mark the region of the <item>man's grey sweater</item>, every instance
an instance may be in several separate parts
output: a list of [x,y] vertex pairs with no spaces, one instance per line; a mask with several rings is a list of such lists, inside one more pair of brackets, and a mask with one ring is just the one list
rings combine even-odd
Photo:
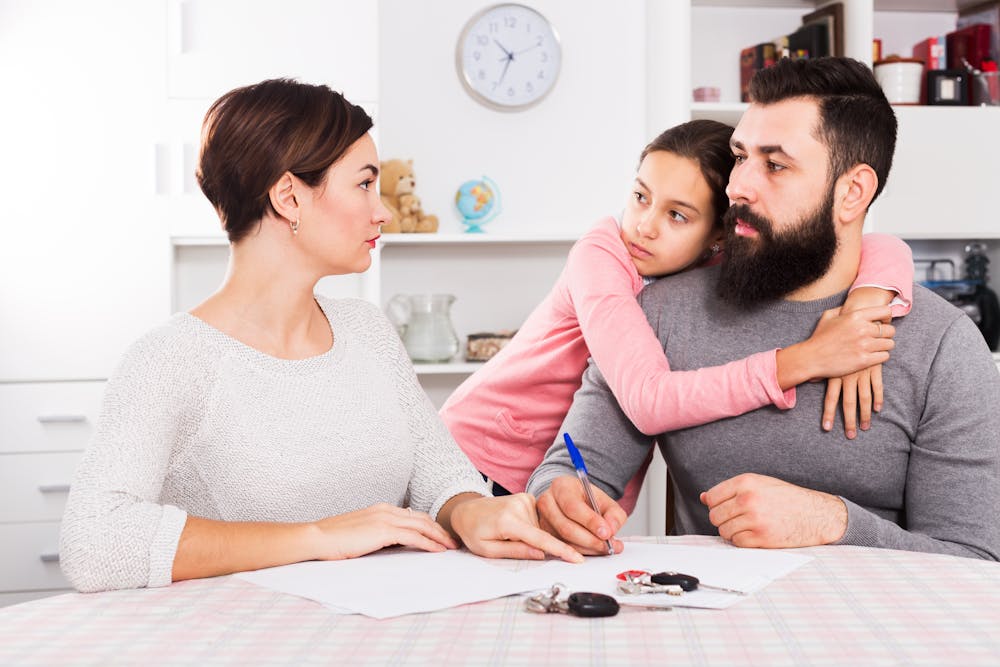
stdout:
[[[913,312],[897,322],[896,347],[883,369],[885,400],[869,431],[860,431],[853,442],[845,437],[839,415],[832,432],[822,432],[820,425],[826,382],[804,384],[797,389],[797,407],[784,413],[770,406],[749,413],[658,437],[675,490],[674,524],[678,533],[718,534],[698,494],[735,475],[752,472],[775,477],[800,486],[841,496],[848,508],[848,527],[840,543],[1000,559],[1000,377],[981,334],[967,316],[930,291],[915,285]],[[778,301],[743,311],[716,297],[717,267],[665,278],[646,288],[638,298],[663,345],[672,369],[686,370],[725,363],[765,349],[786,346],[809,337],[823,311],[841,305],[847,293],[811,302]],[[590,363],[564,424],[586,459],[591,479],[616,499],[647,455],[654,440],[636,430],[622,413],[596,366]],[[564,447],[557,441],[529,481],[528,490],[537,495],[546,489],[555,476],[574,473]],[[622,332],[622,344],[628,344],[628,332]]]

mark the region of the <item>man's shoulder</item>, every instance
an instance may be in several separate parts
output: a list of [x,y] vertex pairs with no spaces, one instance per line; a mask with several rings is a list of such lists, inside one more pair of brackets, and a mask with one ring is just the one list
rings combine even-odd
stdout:
[[943,330],[948,328],[959,318],[965,315],[963,311],[933,291],[919,284],[915,283],[913,287],[913,307],[909,315],[893,323],[911,326],[920,325],[921,328],[929,328],[935,330]]
[[659,278],[645,287],[640,294],[640,300],[646,307],[662,305],[672,301],[681,301],[689,304],[693,301],[702,301],[714,297],[719,267],[713,267],[696,268],[676,274]]

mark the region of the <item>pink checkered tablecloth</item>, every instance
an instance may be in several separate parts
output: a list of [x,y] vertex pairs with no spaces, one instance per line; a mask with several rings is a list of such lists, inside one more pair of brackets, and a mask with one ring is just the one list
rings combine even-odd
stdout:
[[[809,563],[727,610],[675,609],[669,612],[623,607],[618,616],[606,619],[584,619],[554,614],[536,615],[523,611],[521,598],[517,596],[435,612],[379,621],[357,615],[334,615],[318,604],[227,577],[178,583],[166,588],[83,595],[69,594],[0,609],[0,665],[295,664],[623,665],[634,664],[683,665],[1000,665],[1000,564],[947,556],[841,546],[796,550],[816,557]],[[723,545],[716,537],[658,538],[696,546]]]

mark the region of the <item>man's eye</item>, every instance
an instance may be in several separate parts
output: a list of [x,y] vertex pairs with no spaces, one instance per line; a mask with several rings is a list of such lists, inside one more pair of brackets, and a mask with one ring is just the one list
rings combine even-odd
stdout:
[[768,160],[767,166],[768,170],[772,172],[778,172],[784,170],[786,167],[777,163]]
[[737,164],[741,164],[746,161],[745,160],[745,156],[739,155],[734,154],[733,157],[735,163]]

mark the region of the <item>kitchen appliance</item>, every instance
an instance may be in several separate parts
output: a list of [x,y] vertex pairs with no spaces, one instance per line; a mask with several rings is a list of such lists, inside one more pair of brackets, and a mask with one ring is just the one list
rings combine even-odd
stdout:
[[[969,243],[965,248],[965,279],[936,280],[932,279],[924,280],[922,284],[946,299],[965,312],[981,331],[988,346],[992,351],[997,351],[1000,343],[1000,303],[996,294],[988,285],[988,259],[985,243]],[[949,259],[914,260],[928,264],[928,277],[933,276],[937,265],[942,264],[949,265],[954,277],[954,263]]]

